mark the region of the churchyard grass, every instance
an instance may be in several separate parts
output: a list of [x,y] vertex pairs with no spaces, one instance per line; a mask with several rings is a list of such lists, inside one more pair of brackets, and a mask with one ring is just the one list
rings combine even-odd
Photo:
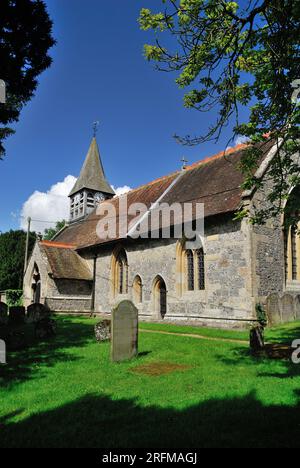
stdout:
[[[120,363],[110,363],[109,343],[96,343],[92,329],[97,319],[58,317],[58,333],[55,338],[41,343],[34,343],[29,349],[9,354],[7,366],[0,366],[0,447],[140,447],[151,448],[168,447],[190,448],[215,447],[300,447],[300,366],[289,361],[250,357],[246,344],[143,332],[139,333],[139,356],[131,361]],[[139,327],[185,332],[224,338],[248,339],[248,332],[211,330],[194,327],[142,323]],[[267,339],[282,343],[300,337],[300,322],[274,328],[267,332]],[[163,373],[172,364],[179,365],[173,372]],[[157,372],[142,373],[146,365]]]

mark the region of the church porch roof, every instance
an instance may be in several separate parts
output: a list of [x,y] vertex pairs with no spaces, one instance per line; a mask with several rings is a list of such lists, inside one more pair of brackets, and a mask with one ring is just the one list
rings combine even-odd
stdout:
[[62,279],[79,280],[92,281],[93,277],[88,262],[84,259],[74,250],[75,246],[74,244],[49,241],[40,241],[39,243],[40,247],[44,252],[47,258],[52,276],[55,279]]

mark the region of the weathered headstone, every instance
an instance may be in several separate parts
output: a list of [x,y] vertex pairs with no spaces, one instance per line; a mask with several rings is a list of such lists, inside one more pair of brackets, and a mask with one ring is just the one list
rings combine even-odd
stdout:
[[23,324],[25,321],[25,307],[21,306],[13,306],[9,308],[9,323],[12,325],[16,325]]
[[251,328],[250,331],[250,348],[251,352],[256,353],[254,352],[261,351],[264,347],[264,329],[262,326],[258,325],[256,326]]
[[54,320],[49,317],[47,317],[42,319],[35,323],[35,336],[39,339],[44,339],[49,338],[55,336],[56,332],[56,324],[55,320]]
[[278,324],[282,322],[281,318],[280,303],[279,295],[277,293],[273,293],[268,296],[267,301],[267,310],[268,322],[272,325]]
[[112,361],[120,362],[121,361],[128,360],[134,357],[138,354],[138,310],[130,300],[124,300],[119,303],[112,311],[111,349],[111,357]]
[[3,325],[7,323],[8,319],[8,307],[6,303],[0,302],[0,326],[1,324]]
[[295,318],[294,297],[290,294],[287,293],[282,296],[281,300],[282,314],[282,318],[283,322],[289,322],[295,320]]
[[50,313],[50,311],[48,307],[43,304],[39,303],[33,303],[27,307],[27,321],[30,323],[36,323],[40,320],[49,317]]
[[296,320],[300,320],[300,295],[297,295],[295,299],[295,310]]
[[99,342],[106,341],[110,340],[111,334],[111,320],[107,320],[107,319],[99,322],[94,326],[96,340]]

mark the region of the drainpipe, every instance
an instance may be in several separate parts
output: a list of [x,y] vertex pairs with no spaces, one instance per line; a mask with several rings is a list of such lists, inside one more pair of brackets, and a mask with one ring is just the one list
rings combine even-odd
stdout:
[[91,306],[91,312],[90,316],[92,316],[94,314],[95,310],[95,298],[96,280],[96,269],[97,255],[95,255],[93,259],[93,284],[92,289]]

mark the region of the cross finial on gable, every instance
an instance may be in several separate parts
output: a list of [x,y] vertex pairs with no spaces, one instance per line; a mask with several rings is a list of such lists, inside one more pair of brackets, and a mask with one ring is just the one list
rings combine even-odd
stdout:
[[96,134],[98,130],[99,125],[99,121],[94,121],[93,124],[93,136],[95,139],[96,135]]
[[182,166],[182,170],[186,169],[188,161],[184,156],[183,156],[181,160],[182,164],[183,162]]

